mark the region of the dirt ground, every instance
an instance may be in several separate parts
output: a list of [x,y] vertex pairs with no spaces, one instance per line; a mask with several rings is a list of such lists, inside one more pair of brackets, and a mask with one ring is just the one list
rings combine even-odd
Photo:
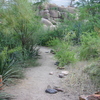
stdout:
[[[14,96],[13,100],[79,100],[79,95],[86,94],[90,94],[95,92],[95,90],[94,86],[91,82],[89,78],[83,71],[85,67],[87,64],[87,62],[79,62],[79,63],[68,66],[66,66],[66,69],[63,69],[69,71],[69,74],[63,78],[59,78],[58,76],[59,74],[62,70],[57,69],[57,66],[53,64],[57,61],[54,59],[54,55],[50,53],[50,49],[45,47],[41,47],[40,50],[40,56],[41,54],[39,61],[40,65],[36,67],[26,68],[25,74],[25,78],[21,80],[15,85],[9,86],[4,89],[4,91],[8,93],[13,95]],[[51,94],[45,93],[45,91],[48,85],[50,85],[52,87],[56,86],[61,88],[65,92],[59,92],[55,94]],[[49,75],[49,72],[53,72],[54,73],[53,75]]]

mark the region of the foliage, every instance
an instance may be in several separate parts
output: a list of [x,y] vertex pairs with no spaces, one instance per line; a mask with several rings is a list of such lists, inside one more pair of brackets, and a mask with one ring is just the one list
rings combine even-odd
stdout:
[[57,37],[56,39],[54,39],[50,41],[49,40],[49,45],[53,46],[53,48],[55,51],[55,56],[58,60],[60,62],[59,66],[62,67],[67,64],[72,63],[76,61],[75,54],[75,53],[72,49],[70,44],[67,42],[63,40],[59,40]]
[[85,72],[88,73],[94,84],[99,88],[100,88],[100,62],[98,61],[99,62],[92,63],[88,66],[86,67]]
[[59,38],[60,39],[64,37],[64,33],[63,30],[64,28],[60,26],[58,26],[55,30],[41,31],[39,36],[40,42],[41,45],[46,46],[48,45],[48,41],[52,40],[54,38]]
[[[18,70],[18,68],[15,68],[13,65],[14,65],[15,59],[14,59],[14,56],[11,55],[12,54],[12,50],[8,51],[6,47],[0,54],[0,75],[2,75],[3,76],[3,82],[5,82],[9,77],[17,77],[18,78],[19,77],[19,74],[18,73],[21,72]],[[9,56],[10,55],[10,56]]]
[[99,43],[100,45],[100,40],[97,34],[96,36],[96,33],[83,33],[85,34],[80,37],[82,37],[81,41],[80,52],[80,59],[87,60],[91,59],[92,58],[96,58],[100,56],[100,52],[99,48],[100,50]]
[[[12,2],[10,2],[8,8],[6,9],[1,8],[0,10],[1,10],[0,12],[1,14],[0,18],[2,22],[1,25],[0,34],[1,32],[1,37],[4,36],[4,38],[2,40],[2,45],[4,44],[8,46],[10,50],[11,49],[15,47],[20,45],[22,48],[22,54],[24,59],[28,59],[26,58],[34,56],[33,55],[33,47],[37,42],[36,32],[38,29],[39,26],[40,28],[39,21],[38,17],[37,19],[36,16],[35,11],[33,11],[31,3],[30,3],[26,0],[14,0],[12,4]],[[34,23],[38,23],[38,24],[36,24]],[[4,39],[5,37],[5,41]]]
[[7,3],[5,2],[0,3],[0,75],[4,76],[3,77],[3,81],[5,81],[10,77],[15,77],[17,78],[22,77],[21,67],[15,66],[15,64],[19,62],[27,59],[34,58],[38,55],[38,51],[37,44],[39,39],[37,39],[37,31],[40,26],[41,28],[40,22],[39,24],[40,20],[39,17],[37,17],[31,3],[27,0],[12,0]]

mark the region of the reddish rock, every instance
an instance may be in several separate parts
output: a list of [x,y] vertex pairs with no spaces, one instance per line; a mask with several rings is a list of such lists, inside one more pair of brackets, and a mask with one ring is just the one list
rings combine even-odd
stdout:
[[87,100],[100,100],[100,94],[94,94],[89,96],[88,95]]
[[79,100],[100,100],[100,94],[95,94],[87,96],[85,95],[81,95],[79,98]]

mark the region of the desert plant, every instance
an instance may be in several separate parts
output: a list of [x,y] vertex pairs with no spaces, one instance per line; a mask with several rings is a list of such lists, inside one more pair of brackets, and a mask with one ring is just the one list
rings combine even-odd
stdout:
[[86,60],[90,60],[88,59],[99,57],[100,52],[99,49],[100,40],[97,34],[93,32],[91,33],[84,33],[84,35],[82,35],[81,41],[80,52],[80,56],[79,54],[80,58],[81,59]]
[[[11,55],[13,54],[11,49],[11,51],[6,50],[8,49],[6,47],[0,54],[0,76],[1,74],[3,78],[3,82],[4,82],[10,77],[19,77],[18,72],[19,74],[19,69],[14,67],[15,60],[14,56]],[[13,51],[14,53],[14,50]]]

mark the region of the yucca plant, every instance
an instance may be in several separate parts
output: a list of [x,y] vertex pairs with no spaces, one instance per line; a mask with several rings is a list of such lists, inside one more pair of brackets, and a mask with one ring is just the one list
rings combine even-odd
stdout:
[[19,71],[19,69],[16,69],[14,66],[15,61],[15,57],[13,56],[14,52],[12,54],[12,50],[9,50],[8,52],[7,48],[3,48],[5,49],[0,53],[0,76],[1,74],[3,78],[3,82],[4,82],[10,77],[18,77],[18,75],[17,75]]

